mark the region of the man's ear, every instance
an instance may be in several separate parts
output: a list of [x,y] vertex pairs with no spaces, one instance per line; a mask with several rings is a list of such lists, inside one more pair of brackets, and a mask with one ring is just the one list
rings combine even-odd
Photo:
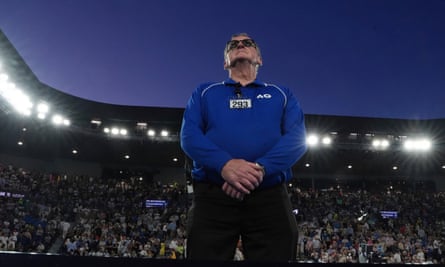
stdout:
[[259,66],[262,66],[263,65],[262,58],[260,57],[258,57],[257,64],[258,62]]

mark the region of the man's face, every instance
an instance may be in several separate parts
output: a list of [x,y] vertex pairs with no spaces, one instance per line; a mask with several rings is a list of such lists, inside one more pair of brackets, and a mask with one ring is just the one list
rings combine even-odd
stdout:
[[233,39],[227,43],[227,51],[225,60],[224,67],[227,68],[231,66],[237,61],[246,60],[252,63],[262,64],[261,58],[258,53],[255,42],[247,36],[239,36],[231,38]]

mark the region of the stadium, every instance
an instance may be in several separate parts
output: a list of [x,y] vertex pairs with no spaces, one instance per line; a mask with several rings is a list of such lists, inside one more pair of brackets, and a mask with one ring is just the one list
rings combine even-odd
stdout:
[[[0,31],[0,175],[0,219],[5,247],[0,247],[0,262],[5,266],[14,264],[43,266],[76,265],[80,264],[105,266],[126,264],[160,266],[246,265],[239,262],[221,263],[183,262],[183,228],[186,221],[186,211],[192,191],[189,186],[190,178],[187,174],[187,160],[179,145],[179,135],[183,109],[118,105],[102,103],[69,95],[47,85],[36,77],[6,36]],[[445,131],[445,119],[407,120],[306,114],[307,142],[309,149],[302,159],[293,167],[295,177],[289,185],[300,230],[297,264],[334,263],[360,264],[359,253],[365,254],[366,263],[382,263],[389,264],[408,263],[427,264],[444,263],[444,257],[440,253],[445,231]],[[86,242],[88,233],[112,223],[119,225],[119,231],[110,226],[109,232],[118,231],[111,246],[101,246],[99,241],[93,254],[93,242]],[[139,240],[121,227],[136,229],[126,220],[133,215],[131,209],[142,210],[138,223],[146,218],[155,229],[150,228],[150,234]],[[332,255],[315,240],[322,238],[326,244],[339,237],[346,241]],[[26,231],[31,237],[20,246],[16,236],[13,249],[7,246],[14,231],[19,237]],[[395,262],[387,260],[398,252],[407,261]],[[395,235],[395,228],[409,232],[409,236]],[[267,266],[291,265],[295,263],[274,263]],[[53,234],[45,239],[50,227]],[[68,223],[69,227],[63,228],[62,223]],[[261,266],[268,263],[254,263]]]

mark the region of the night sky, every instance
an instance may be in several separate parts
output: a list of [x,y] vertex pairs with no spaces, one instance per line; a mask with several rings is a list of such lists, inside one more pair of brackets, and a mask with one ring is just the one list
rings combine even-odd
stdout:
[[201,83],[227,79],[227,73],[223,68],[223,46],[233,33],[248,32],[261,47],[264,65],[259,69],[259,79],[292,88],[304,111],[309,114],[414,119],[445,118],[445,1],[441,0],[302,0],[223,0],[0,0],[0,27],[41,82],[64,92],[80,97],[101,102],[126,105],[184,108],[194,88]]

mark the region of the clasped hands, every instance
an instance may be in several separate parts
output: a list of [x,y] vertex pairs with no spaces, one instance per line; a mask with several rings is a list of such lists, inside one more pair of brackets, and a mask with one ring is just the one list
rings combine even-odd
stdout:
[[264,173],[264,169],[258,164],[241,159],[231,159],[226,163],[222,169],[221,174],[225,181],[222,186],[222,190],[228,195],[232,197],[237,199],[242,200],[246,194],[250,194],[253,190],[259,186],[263,179]]

